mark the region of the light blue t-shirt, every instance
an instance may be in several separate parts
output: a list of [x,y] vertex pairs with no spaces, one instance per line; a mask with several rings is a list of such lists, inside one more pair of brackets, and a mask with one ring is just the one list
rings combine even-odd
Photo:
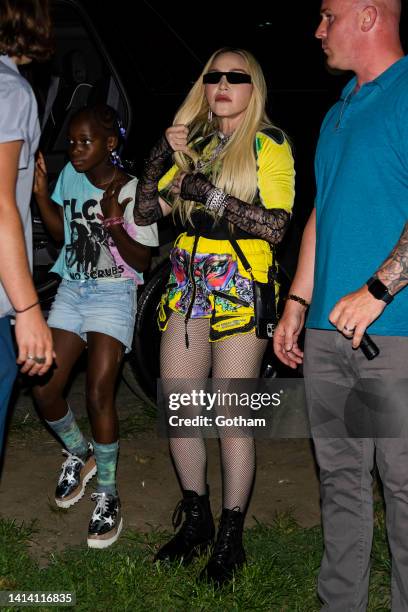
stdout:
[[[143,283],[143,274],[135,270],[123,260],[109,233],[102,225],[103,216],[100,203],[105,191],[94,186],[88,179],[85,173],[78,173],[70,163],[68,163],[60,174],[51,199],[64,208],[64,245],[52,270],[66,280],[84,280],[95,279],[99,281],[117,279],[132,279],[138,284]],[[133,213],[137,180],[134,178],[122,187],[119,196],[119,203],[130,197],[131,200],[124,210],[124,228],[133,239],[146,246],[158,246],[157,224],[140,227],[134,223]]]
[[[34,94],[28,82],[20,74],[16,65],[12,59],[5,55],[0,55],[0,144],[15,141],[22,141],[18,170],[16,190],[16,199],[23,226],[28,259],[32,268],[32,226],[30,206],[35,162],[34,156],[37,149],[40,136],[40,128],[38,118],[37,105]],[[12,306],[0,282],[0,318],[12,312]]]
[[[375,272],[397,243],[408,219],[408,56],[399,60],[373,81],[366,83],[355,94],[356,78],[352,79],[344,89],[340,101],[333,106],[326,116],[322,126],[315,159],[315,169],[317,186],[316,207],[316,252],[313,296],[306,327],[321,329],[335,329],[328,319],[330,311],[341,297],[360,288]],[[386,307],[382,314],[368,329],[371,334],[408,336],[408,289],[398,293],[392,303]]]

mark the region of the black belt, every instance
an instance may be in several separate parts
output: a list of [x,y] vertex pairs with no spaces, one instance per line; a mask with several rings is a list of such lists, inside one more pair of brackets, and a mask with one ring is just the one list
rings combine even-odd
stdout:
[[188,224],[186,228],[186,232],[187,236],[197,236],[210,239],[219,240],[229,240],[232,236],[236,239],[254,239],[253,235],[235,226],[232,235],[231,233],[228,222],[224,220],[222,220],[214,224],[214,220],[213,218],[201,213],[193,213],[192,218],[194,225]]

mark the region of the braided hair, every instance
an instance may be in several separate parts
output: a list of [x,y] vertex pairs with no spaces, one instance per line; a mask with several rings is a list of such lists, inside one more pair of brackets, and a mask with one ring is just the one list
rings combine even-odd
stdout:
[[75,112],[71,118],[71,122],[78,118],[86,118],[95,122],[104,132],[106,136],[115,136],[118,140],[118,145],[111,153],[111,160],[112,164],[121,168],[124,167],[119,153],[122,149],[125,141],[126,131],[117,111],[110,105],[102,103],[96,103],[96,104],[85,106]]

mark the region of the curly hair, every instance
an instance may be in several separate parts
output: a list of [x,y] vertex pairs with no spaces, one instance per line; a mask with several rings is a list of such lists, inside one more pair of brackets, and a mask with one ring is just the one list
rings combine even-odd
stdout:
[[35,60],[42,61],[49,59],[54,49],[54,43],[49,6],[49,0],[0,0],[0,54],[15,57],[27,57]]

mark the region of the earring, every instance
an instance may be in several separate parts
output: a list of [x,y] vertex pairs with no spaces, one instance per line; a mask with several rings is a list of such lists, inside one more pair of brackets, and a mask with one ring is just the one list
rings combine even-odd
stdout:
[[120,157],[116,150],[110,150],[110,159],[111,163],[115,166],[120,166],[118,167],[123,168],[122,162]]
[[211,109],[212,108],[209,108],[208,113],[208,123],[211,123],[213,119],[213,113]]

